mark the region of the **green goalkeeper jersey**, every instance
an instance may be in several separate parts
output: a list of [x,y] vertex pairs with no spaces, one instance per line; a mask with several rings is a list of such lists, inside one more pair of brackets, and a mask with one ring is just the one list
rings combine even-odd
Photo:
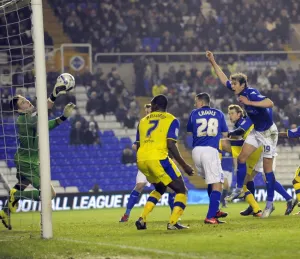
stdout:
[[[19,144],[15,157],[16,162],[23,162],[35,164],[39,164],[38,145],[38,140],[37,125],[38,117],[36,112],[32,113],[24,114],[19,114],[17,121],[18,134]],[[49,130],[53,129],[59,125],[55,119],[48,121]]]

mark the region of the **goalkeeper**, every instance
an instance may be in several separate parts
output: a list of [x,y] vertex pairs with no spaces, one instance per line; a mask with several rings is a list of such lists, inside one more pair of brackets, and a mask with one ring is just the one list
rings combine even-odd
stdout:
[[[0,211],[0,218],[3,224],[6,228],[11,229],[10,220],[10,213],[16,212],[18,205],[18,201],[21,199],[32,199],[36,201],[40,201],[40,183],[39,158],[37,124],[38,117],[36,109],[25,97],[19,95],[14,97],[10,102],[11,109],[19,114],[17,121],[18,135],[19,145],[15,155],[15,162],[17,169],[17,175],[16,175],[18,182],[10,191],[8,203],[8,208],[7,206]],[[48,122],[49,130],[51,130],[55,128],[67,119],[71,114],[75,107],[74,103],[68,103],[65,107],[62,115],[59,117]],[[66,87],[61,83],[57,82],[52,93],[48,99],[48,109],[52,108],[56,99],[58,96],[66,93]],[[36,190],[24,191],[30,183]],[[51,186],[52,199],[56,196],[55,191],[52,185]]]

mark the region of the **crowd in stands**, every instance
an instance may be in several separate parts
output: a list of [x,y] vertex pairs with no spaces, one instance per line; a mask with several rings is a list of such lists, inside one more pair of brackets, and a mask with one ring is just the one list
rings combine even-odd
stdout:
[[289,23],[300,23],[300,6],[297,0],[286,1],[282,0],[264,0],[260,1],[248,0],[155,0],[111,0],[97,1],[73,0],[62,6],[59,0],[50,0],[57,16],[62,20],[65,32],[71,37],[74,42],[82,43],[91,42],[94,52],[148,52],[152,51],[163,52],[195,52],[208,49],[208,48],[221,51],[252,50],[283,50],[283,44],[289,40]]

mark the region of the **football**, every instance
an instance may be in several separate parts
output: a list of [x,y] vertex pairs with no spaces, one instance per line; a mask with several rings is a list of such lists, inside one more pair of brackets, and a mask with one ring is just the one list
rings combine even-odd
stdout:
[[66,87],[66,91],[68,91],[72,90],[75,86],[75,79],[71,74],[67,73],[64,73],[59,76],[58,76],[57,80],[57,84],[60,85],[65,85]]

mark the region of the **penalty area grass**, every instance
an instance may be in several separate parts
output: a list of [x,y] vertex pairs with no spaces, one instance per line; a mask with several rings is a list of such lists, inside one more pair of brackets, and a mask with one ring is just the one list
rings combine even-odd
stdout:
[[[251,216],[245,217],[240,216],[238,212],[247,207],[246,203],[229,204],[226,210],[230,215],[226,218],[227,224],[217,225],[205,225],[203,221],[207,211],[207,205],[191,205],[187,207],[182,220],[182,224],[190,225],[190,229],[178,231],[167,231],[166,227],[170,213],[169,207],[156,207],[150,215],[147,224],[148,230],[137,231],[134,224],[143,208],[133,208],[129,222],[119,223],[120,216],[124,213],[124,209],[73,210],[53,212],[53,229],[54,237],[50,240],[41,240],[40,235],[40,216],[39,212],[12,214],[12,231],[4,229],[0,224],[0,258],[87,258],[139,258],[143,259],[154,258],[257,258],[300,258],[299,242],[299,224],[300,216],[294,215],[284,216],[286,204],[278,201],[275,205],[275,210],[270,218],[265,219],[255,218]],[[298,211],[297,206],[293,213]],[[262,209],[265,205],[260,203]]]

